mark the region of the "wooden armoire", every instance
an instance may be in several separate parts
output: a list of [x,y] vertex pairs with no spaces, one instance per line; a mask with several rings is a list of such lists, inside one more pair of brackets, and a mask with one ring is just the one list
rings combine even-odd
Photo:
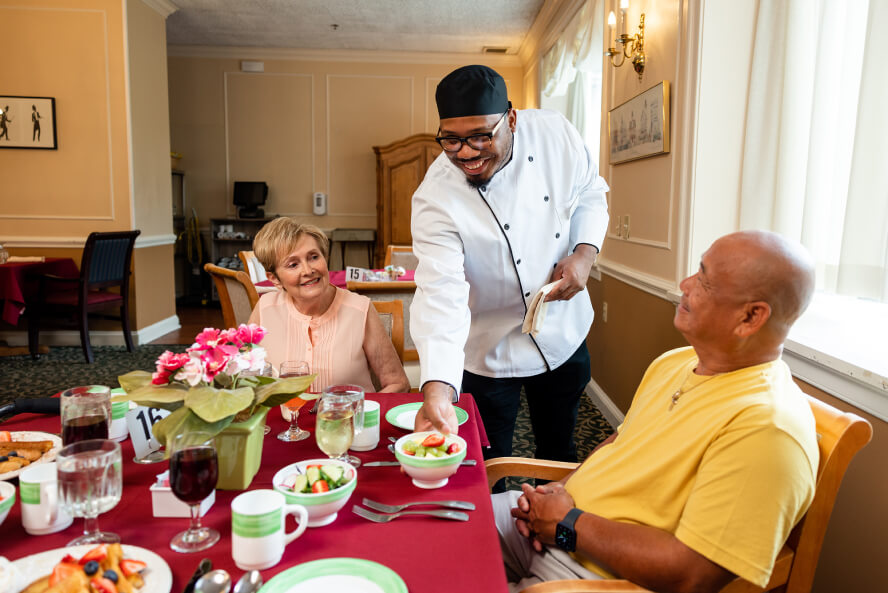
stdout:
[[377,161],[377,235],[375,261],[376,268],[382,268],[387,245],[412,245],[412,237],[410,228],[412,195],[422,180],[428,168],[442,150],[431,134],[416,134],[384,146],[373,146]]

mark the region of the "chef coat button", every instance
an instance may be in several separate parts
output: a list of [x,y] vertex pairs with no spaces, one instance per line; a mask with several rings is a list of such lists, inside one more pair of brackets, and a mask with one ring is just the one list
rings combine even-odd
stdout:
[[529,162],[533,162],[533,156],[528,156],[528,160]]
[[548,196],[544,196],[544,201],[547,202],[549,201],[549,196],[547,195]]
[[505,223],[503,228],[506,230],[509,230],[510,229],[510,225],[507,223]]
[[520,264],[521,263],[521,259],[519,259],[516,261],[516,265]]
[[480,189],[482,192],[487,190],[487,189],[486,185],[482,185],[480,188]]
[[531,296],[530,295],[530,292],[526,292],[524,296],[527,297]]
[[560,233],[556,233],[555,236],[556,240],[558,238],[560,238]]

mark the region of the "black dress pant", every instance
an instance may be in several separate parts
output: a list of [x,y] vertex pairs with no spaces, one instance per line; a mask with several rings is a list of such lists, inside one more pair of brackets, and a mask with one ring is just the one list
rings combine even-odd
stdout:
[[532,430],[536,440],[536,458],[576,462],[576,447],[573,437],[579,405],[579,399],[591,377],[590,358],[584,342],[570,358],[557,368],[535,376],[508,378],[490,378],[464,371],[462,387],[463,392],[470,393],[475,397],[491,447],[485,451],[485,458],[510,456],[512,451],[512,441],[520,400],[520,390],[523,385],[528,403]]

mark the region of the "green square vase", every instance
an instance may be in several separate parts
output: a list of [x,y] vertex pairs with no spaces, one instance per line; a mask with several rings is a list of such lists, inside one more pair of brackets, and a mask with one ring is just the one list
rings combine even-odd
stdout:
[[265,419],[269,409],[263,407],[246,421],[231,424],[216,436],[216,443],[219,471],[217,488],[224,490],[246,490],[257,472],[261,464]]

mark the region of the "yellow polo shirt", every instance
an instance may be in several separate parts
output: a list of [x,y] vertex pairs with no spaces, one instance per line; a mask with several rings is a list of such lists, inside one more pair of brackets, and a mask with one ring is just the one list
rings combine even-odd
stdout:
[[[794,383],[787,365],[779,360],[712,377],[693,375],[698,360],[693,348],[683,348],[662,354],[646,371],[616,439],[589,457],[565,485],[579,508],[612,520],[650,526],[672,533],[687,546],[740,577],[762,587],[767,583],[777,554],[791,530],[806,511],[813,497],[818,460],[818,451],[814,419],[804,395]],[[587,558],[577,554],[577,559],[591,570],[607,577],[612,576]],[[684,391],[670,411],[671,395],[680,389]]]

